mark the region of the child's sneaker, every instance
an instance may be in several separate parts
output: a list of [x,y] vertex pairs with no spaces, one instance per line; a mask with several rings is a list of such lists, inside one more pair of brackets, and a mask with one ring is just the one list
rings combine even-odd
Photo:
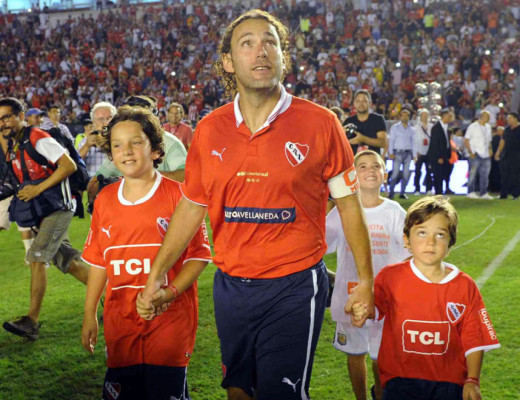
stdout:
[[37,340],[39,336],[39,329],[41,324],[35,322],[28,316],[24,316],[19,319],[15,321],[7,321],[3,323],[3,328],[9,332],[22,337],[25,337],[31,340]]

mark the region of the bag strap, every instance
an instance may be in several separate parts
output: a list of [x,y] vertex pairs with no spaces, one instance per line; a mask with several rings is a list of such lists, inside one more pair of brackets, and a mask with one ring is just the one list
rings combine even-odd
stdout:
[[[39,164],[43,166],[52,167],[49,161],[35,149],[30,140],[30,135],[33,127],[24,127],[24,133],[20,142],[19,146],[21,158],[21,164],[24,181],[28,181],[31,180],[26,164],[25,159],[25,150],[33,160]],[[46,175],[49,176],[49,174]]]

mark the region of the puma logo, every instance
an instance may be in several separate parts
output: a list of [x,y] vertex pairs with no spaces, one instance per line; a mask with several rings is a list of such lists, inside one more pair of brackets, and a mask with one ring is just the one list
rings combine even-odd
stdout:
[[295,394],[296,392],[296,386],[301,379],[298,379],[295,383],[291,383],[293,382],[289,379],[290,378],[284,377],[282,381],[282,383],[285,383],[289,385],[293,388],[294,392]]
[[219,158],[222,163],[223,161],[222,154],[223,154],[226,149],[227,148],[222,148],[224,149],[220,152],[215,151],[217,150],[212,150],[212,151],[211,155],[214,156],[220,157]]
[[106,237],[110,238],[110,232],[109,232],[111,228],[111,226],[109,226],[108,229],[106,229],[102,227],[101,228],[102,232],[103,232],[108,236]]

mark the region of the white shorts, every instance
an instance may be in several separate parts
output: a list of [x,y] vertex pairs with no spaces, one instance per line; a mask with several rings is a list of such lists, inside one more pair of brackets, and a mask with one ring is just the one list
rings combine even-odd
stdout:
[[[10,197],[0,201],[0,230],[8,230],[10,227],[11,223],[9,220],[9,215],[8,210],[12,197]],[[20,232],[24,231],[28,231],[32,229],[31,228],[27,228],[17,227]]]
[[367,320],[365,324],[362,328],[355,327],[349,322],[337,322],[335,336],[333,342],[333,346],[337,349],[351,355],[360,355],[369,353],[371,360],[377,360],[378,353],[382,337],[383,321],[379,321],[375,322],[371,320]]

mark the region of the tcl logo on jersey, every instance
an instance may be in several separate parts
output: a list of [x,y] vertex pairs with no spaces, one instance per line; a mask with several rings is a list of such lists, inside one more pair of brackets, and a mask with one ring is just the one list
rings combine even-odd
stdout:
[[149,274],[151,269],[151,261],[148,257],[143,260],[136,259],[124,260],[111,260],[110,263],[113,268],[114,274],[116,276],[120,276],[122,270],[126,271],[130,275],[136,275],[142,273]]
[[451,325],[448,321],[428,321],[406,320],[403,323],[403,351],[411,353],[430,355],[440,355],[445,353],[448,349]]
[[285,153],[287,158],[289,162],[294,168],[303,162],[307,156],[309,151],[309,146],[305,144],[294,143],[289,141],[285,145]]

